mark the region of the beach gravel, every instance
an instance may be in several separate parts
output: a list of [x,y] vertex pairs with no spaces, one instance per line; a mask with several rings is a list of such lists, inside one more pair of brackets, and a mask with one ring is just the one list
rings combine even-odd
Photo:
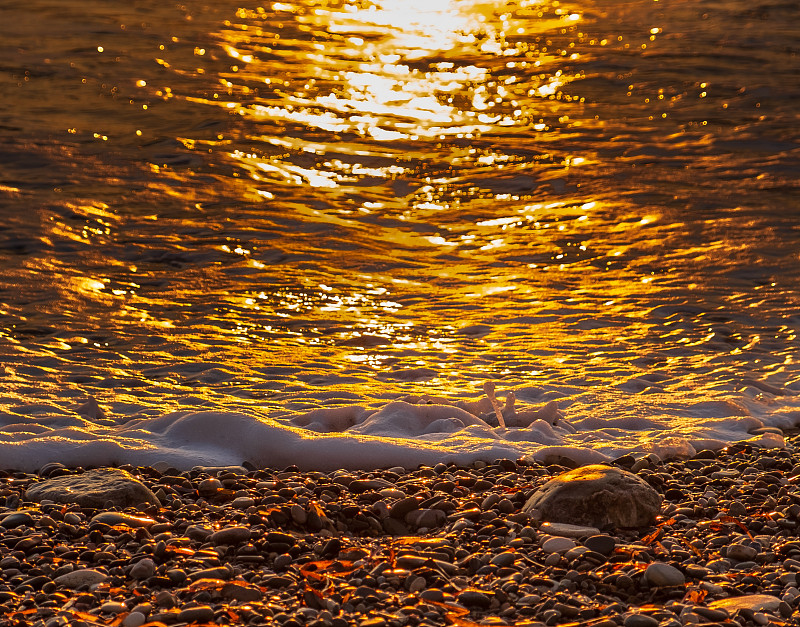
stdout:
[[[49,477],[9,470],[0,472],[0,626],[118,625],[136,627],[149,623],[179,626],[197,624],[303,627],[480,625],[622,627],[747,626],[798,626],[800,555],[800,454],[793,448],[775,451],[737,443],[717,452],[703,451],[689,460],[661,462],[628,456],[617,461],[618,467],[631,470],[664,500],[653,524],[628,528],[609,525],[548,524],[534,519],[522,508],[537,489],[569,468],[503,460],[464,467],[448,464],[404,470],[301,472],[295,468],[248,470],[240,467],[208,468],[182,472],[164,467],[120,468],[159,497],[159,501],[119,507],[102,498],[93,505],[28,499],[28,490]],[[91,471],[58,467],[46,474],[77,478]]]

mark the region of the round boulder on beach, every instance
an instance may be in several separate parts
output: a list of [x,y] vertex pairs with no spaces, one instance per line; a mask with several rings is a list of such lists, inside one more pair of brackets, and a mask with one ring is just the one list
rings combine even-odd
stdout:
[[544,521],[567,523],[604,528],[644,527],[653,523],[660,509],[662,498],[653,488],[637,475],[615,467],[600,465],[589,465],[565,472],[555,477],[535,491],[525,504],[523,510]]
[[83,507],[103,508],[110,504],[122,508],[131,506],[136,507],[143,505],[161,505],[154,493],[129,473],[123,470],[111,468],[101,468],[78,474],[61,476],[34,484],[25,493],[26,499],[36,502],[48,500],[58,503],[76,503]]

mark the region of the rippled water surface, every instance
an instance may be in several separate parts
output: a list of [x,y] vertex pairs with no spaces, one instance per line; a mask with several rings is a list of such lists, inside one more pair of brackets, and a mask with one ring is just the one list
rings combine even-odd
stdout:
[[65,410],[90,393],[116,414],[158,413],[181,405],[281,411],[422,393],[469,397],[489,378],[501,385],[589,393],[572,411],[600,413],[606,404],[636,408],[736,393],[764,402],[800,387],[797,334],[800,327],[800,10],[797,3],[746,0],[504,1],[427,0],[170,3],[30,0],[5,6],[0,35],[0,335],[4,411],[32,414]]

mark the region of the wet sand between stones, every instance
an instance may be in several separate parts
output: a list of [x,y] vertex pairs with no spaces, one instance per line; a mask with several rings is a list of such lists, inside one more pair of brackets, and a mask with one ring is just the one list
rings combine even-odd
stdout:
[[[162,504],[123,508],[25,501],[26,490],[44,477],[10,471],[0,473],[0,625],[52,627],[71,625],[171,625],[224,624],[305,627],[456,625],[584,625],[598,627],[677,627],[681,625],[799,625],[800,507],[800,454],[792,450],[765,450],[738,443],[716,453],[704,452],[689,460],[660,463],[623,457],[616,464],[632,469],[665,499],[655,524],[639,529],[583,529],[532,520],[522,507],[534,490],[567,468],[506,460],[464,467],[443,464],[411,470],[300,472],[296,470],[199,469],[181,473],[168,469],[124,468],[152,490]],[[42,470],[51,478],[79,473],[53,464]]]

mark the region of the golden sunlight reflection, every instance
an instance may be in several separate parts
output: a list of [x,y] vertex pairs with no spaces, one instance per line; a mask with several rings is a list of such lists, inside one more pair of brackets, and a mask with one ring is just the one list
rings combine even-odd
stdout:
[[[390,0],[361,5],[322,1],[307,6],[284,3],[241,8],[219,33],[221,47],[230,60],[230,71],[220,76],[221,90],[210,97],[189,98],[227,109],[250,122],[249,135],[263,145],[271,144],[276,150],[234,151],[230,155],[258,184],[257,195],[273,194],[272,186],[309,186],[320,189],[352,188],[365,179],[393,180],[405,170],[394,161],[413,142],[423,142],[435,149],[435,142],[476,139],[484,133],[519,128],[545,132],[552,101],[562,98],[561,89],[577,77],[552,66],[562,60],[570,46],[554,47],[543,34],[554,29],[576,34],[581,15],[546,0],[524,0],[516,4],[500,0]],[[507,155],[481,156],[481,166],[510,159]],[[313,159],[332,152],[344,155],[346,159]]]

